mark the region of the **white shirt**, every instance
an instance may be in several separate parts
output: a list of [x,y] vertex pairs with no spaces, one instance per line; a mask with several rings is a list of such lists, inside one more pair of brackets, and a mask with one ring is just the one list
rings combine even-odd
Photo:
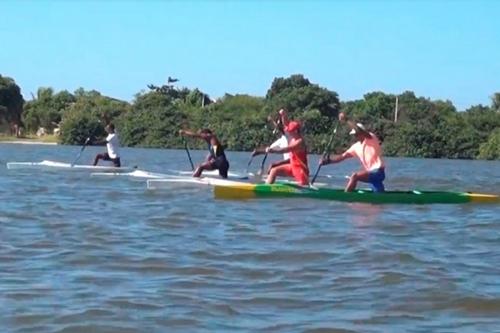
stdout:
[[[276,148],[276,147],[280,148],[284,148],[288,147],[288,138],[286,135],[282,135],[280,138],[270,145],[270,148]],[[288,153],[284,153],[283,155],[283,159],[285,160],[290,158],[290,154]]]
[[118,153],[119,143],[118,137],[116,133],[110,133],[106,138],[107,144],[106,144],[109,157],[114,159],[118,157]]

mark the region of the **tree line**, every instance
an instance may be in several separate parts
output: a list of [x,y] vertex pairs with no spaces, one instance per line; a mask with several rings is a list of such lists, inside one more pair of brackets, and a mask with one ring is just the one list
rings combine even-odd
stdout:
[[[246,151],[271,143],[275,138],[267,118],[281,108],[286,108],[292,118],[300,120],[311,152],[320,153],[328,141],[336,124],[338,112],[342,110],[352,118],[364,124],[381,138],[386,156],[474,159],[500,159],[500,93],[493,93],[491,106],[475,105],[460,113],[451,102],[426,98],[407,91],[398,95],[375,92],[365,94],[362,99],[351,101],[340,101],[337,93],[313,83],[302,75],[298,74],[285,78],[275,78],[265,96],[252,96],[244,94],[226,95],[216,101],[211,100],[208,95],[198,89],[178,88],[169,83],[162,86],[149,85],[147,90],[137,93],[133,101],[128,102],[106,96],[95,90],[88,91],[81,88],[71,93],[65,90],[56,92],[51,88],[40,88],[30,102],[23,99],[20,89],[12,78],[0,76],[0,128],[18,135],[22,127],[26,133],[35,133],[41,126],[50,132],[57,127],[60,131],[59,141],[63,144],[82,144],[86,138],[103,136],[105,124],[112,121],[117,127],[122,145],[134,147],[179,148],[183,146],[183,139],[177,134],[180,128],[209,128],[216,132],[228,149]],[[332,145],[334,151],[343,151],[352,140],[340,126]],[[201,142],[192,142],[193,147],[204,148]]]

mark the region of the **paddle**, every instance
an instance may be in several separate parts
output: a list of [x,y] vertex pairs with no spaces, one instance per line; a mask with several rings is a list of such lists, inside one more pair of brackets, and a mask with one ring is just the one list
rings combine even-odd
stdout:
[[268,154],[266,153],[261,163],[260,168],[253,176],[254,176],[253,182],[256,183],[260,183],[262,180],[262,175],[264,171],[265,162]]
[[71,163],[71,167],[73,167],[80,158],[84,150],[90,141],[90,137],[87,137],[77,156],[73,162]]
[[[324,158],[329,154],[332,143],[337,131],[338,126],[338,122],[335,127],[332,135],[329,141],[325,147],[324,151],[322,155],[322,158]],[[315,181],[318,175],[322,165],[320,163],[313,178],[310,183],[312,185]]]
[[267,159],[268,154],[267,152],[264,156],[263,160],[262,160],[260,168],[258,172],[258,174],[260,177],[263,173],[264,168],[266,159]]
[[99,126],[101,122],[100,120],[97,120],[98,126],[94,127],[94,128],[91,133],[86,139],[77,156],[70,166],[73,167],[80,158],[83,152],[86,147],[90,142],[90,138],[94,135],[99,128]]
[[252,153],[252,155],[247,164],[246,171],[247,176],[249,172],[249,168],[253,160],[254,155]]
[[194,166],[190,153],[189,149],[187,145],[187,141],[184,139],[183,138],[184,143],[184,147],[188,157],[192,170],[194,171]]

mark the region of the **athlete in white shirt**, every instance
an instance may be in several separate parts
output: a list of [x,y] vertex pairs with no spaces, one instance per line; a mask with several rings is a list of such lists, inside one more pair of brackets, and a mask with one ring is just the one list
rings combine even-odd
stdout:
[[[289,143],[289,138],[284,130],[284,127],[281,118],[276,121],[270,116],[268,119],[272,123],[274,127],[273,134],[281,134],[280,138],[278,139],[269,146],[271,148],[284,148],[288,147]],[[273,168],[284,164],[288,164],[290,161],[290,155],[287,151],[287,153],[283,153],[283,160],[271,164],[268,169],[268,173]],[[265,154],[265,148],[257,148],[253,151],[252,156],[255,156],[261,154]],[[284,119],[288,120],[285,111],[283,110],[285,117]]]
[[119,147],[119,141],[117,133],[115,133],[115,129],[114,124],[110,123],[105,128],[108,135],[105,140],[106,145],[107,149],[107,152],[96,155],[93,166],[97,165],[99,160],[101,159],[105,161],[111,161],[115,167],[120,167],[121,163],[118,151]]
[[[268,147],[272,148],[284,148],[288,147],[289,138],[288,137],[285,132],[280,132],[282,133],[281,137],[274,142]],[[290,159],[290,155],[287,151],[286,153],[283,153],[283,160],[288,160]],[[282,131],[282,126],[281,129],[278,131]]]

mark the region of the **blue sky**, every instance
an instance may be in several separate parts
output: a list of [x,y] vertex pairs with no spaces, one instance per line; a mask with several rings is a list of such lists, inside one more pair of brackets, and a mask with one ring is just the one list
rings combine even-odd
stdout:
[[365,93],[379,90],[389,93],[400,93],[406,90],[434,99],[449,99],[461,110],[475,104],[490,104],[490,96],[500,89],[500,1],[271,1],[59,1],[16,1],[2,0],[0,4],[2,23],[0,30],[0,74],[13,77],[20,86],[26,99],[41,86],[50,86],[57,90],[95,89],[106,95],[130,101],[134,95],[151,83],[158,85],[165,83],[168,76],[180,78],[179,86],[198,87],[215,98],[227,93],[243,93],[264,96],[274,78],[302,73],[313,82],[337,92],[342,100],[360,99]]

